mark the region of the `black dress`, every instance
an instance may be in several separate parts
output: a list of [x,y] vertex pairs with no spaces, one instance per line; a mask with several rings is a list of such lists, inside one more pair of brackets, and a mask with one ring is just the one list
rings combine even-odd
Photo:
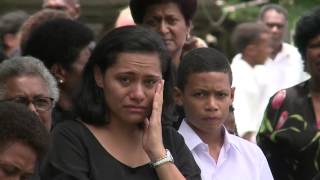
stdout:
[[[89,130],[89,129],[80,122],[76,121],[65,121],[54,128],[52,136],[52,145],[47,158],[41,171],[41,178],[46,180],[57,179],[62,179],[69,180],[73,179],[78,180],[131,180],[153,180],[158,179],[157,175],[154,169],[148,164],[143,165],[135,168],[130,167],[120,162],[108,153]],[[164,146],[171,152],[177,167],[186,178],[194,180],[201,179],[200,174],[200,170],[196,164],[191,153],[188,149],[184,142],[183,137],[172,128],[168,127],[163,127],[163,136]]]
[[60,104],[55,104],[57,105],[53,108],[52,117],[52,129],[58,124],[65,121],[70,120],[74,120],[78,117],[77,116],[73,111],[69,110],[65,110],[58,105]]
[[271,98],[266,110],[257,138],[258,145],[259,145],[265,154],[273,174],[275,180],[310,180],[314,178],[319,179],[314,176],[320,173],[320,124],[317,125],[317,122],[314,109],[311,98],[309,86],[310,81],[307,81],[290,88],[278,92]]

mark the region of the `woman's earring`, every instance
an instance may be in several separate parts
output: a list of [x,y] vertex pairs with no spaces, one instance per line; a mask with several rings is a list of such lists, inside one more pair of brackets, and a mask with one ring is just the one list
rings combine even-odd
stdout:
[[189,33],[188,33],[186,37],[187,42],[189,40],[190,40],[191,37]]
[[61,79],[59,79],[58,82],[59,84],[63,84],[65,82]]

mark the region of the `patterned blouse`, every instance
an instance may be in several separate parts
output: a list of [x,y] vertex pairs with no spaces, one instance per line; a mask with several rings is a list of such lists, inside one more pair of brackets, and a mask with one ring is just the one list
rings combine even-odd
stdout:
[[277,92],[270,100],[266,110],[264,116],[260,129],[257,136],[257,141],[267,158],[275,180],[312,180],[320,171],[320,148],[319,144],[320,140],[320,131],[317,122],[309,88],[309,81],[306,81],[293,87]]

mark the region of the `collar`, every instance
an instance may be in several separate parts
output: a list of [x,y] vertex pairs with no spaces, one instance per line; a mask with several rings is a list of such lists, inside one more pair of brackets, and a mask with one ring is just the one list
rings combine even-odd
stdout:
[[[204,146],[202,145],[208,146],[207,144],[203,142],[196,132],[187,124],[185,119],[184,118],[179,128],[178,132],[182,134],[185,140],[185,142],[189,149],[192,151],[199,146]],[[231,148],[236,150],[240,152],[239,143],[236,139],[238,138],[228,132],[224,126],[224,138],[223,147],[227,153]]]
[[185,119],[184,118],[179,128],[178,132],[182,134],[185,140],[185,142],[188,147],[191,151],[202,144],[205,144],[198,135],[199,134],[196,134],[194,130],[187,124]]
[[274,59],[275,60],[285,58],[290,58],[292,51],[295,50],[294,47],[293,47],[289,44],[284,42],[282,43],[282,47],[281,49],[276,55]]

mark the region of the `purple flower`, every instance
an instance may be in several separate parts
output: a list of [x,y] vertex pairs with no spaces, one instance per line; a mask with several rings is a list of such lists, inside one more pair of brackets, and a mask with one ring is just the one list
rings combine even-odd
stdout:
[[273,99],[271,104],[273,109],[279,109],[283,103],[284,100],[286,96],[286,90],[280,90],[280,92],[279,90]]

